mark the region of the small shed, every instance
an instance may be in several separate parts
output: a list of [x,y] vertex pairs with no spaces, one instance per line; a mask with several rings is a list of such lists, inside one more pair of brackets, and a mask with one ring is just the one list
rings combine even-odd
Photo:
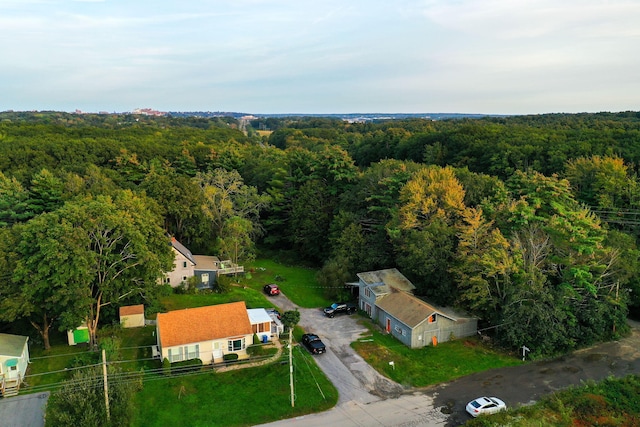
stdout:
[[123,328],[130,328],[141,327],[145,326],[144,307],[143,303],[138,305],[120,307],[119,311],[120,323]]
[[25,375],[29,361],[28,340],[28,336],[23,336],[0,333],[0,389],[3,397],[14,396],[18,394],[19,387]]
[[90,340],[89,336],[89,332],[86,323],[84,323],[74,329],[67,331],[68,341],[69,345],[75,345],[83,343],[89,343]]

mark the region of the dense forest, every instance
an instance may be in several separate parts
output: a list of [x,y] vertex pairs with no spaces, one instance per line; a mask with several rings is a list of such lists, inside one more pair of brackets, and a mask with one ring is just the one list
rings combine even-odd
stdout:
[[173,235],[196,253],[222,255],[240,263],[252,260],[259,250],[275,251],[319,269],[319,281],[330,297],[347,297],[344,283],[354,281],[358,272],[397,266],[417,287],[416,294],[438,304],[454,306],[480,317],[482,326],[507,348],[517,348],[526,342],[534,357],[559,353],[625,333],[627,315],[640,309],[638,248],[640,201],[640,113],[559,114],[432,121],[423,119],[352,123],[336,119],[295,117],[255,119],[243,132],[234,118],[152,117],[127,114],[108,115],[0,112],[0,321],[26,319],[38,330],[46,346],[50,328],[68,329],[85,319],[93,332],[115,306],[154,297],[158,279],[173,263],[166,236]]

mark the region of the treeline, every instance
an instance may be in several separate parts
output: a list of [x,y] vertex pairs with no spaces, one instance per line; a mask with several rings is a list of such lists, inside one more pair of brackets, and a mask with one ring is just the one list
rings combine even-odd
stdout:
[[[555,115],[433,121],[414,120],[350,123],[333,119],[311,118],[259,119],[243,134],[234,119],[156,118],[128,115],[78,115],[53,113],[0,113],[0,223],[7,243],[2,261],[6,280],[1,286],[0,316],[5,320],[33,316],[32,323],[42,324],[42,316],[23,289],[40,264],[28,259],[48,260],[47,274],[57,273],[61,290],[74,271],[46,256],[65,249],[43,230],[56,229],[53,224],[93,224],[85,206],[131,214],[131,223],[114,222],[122,231],[130,248],[159,240],[164,232],[175,236],[195,252],[222,255],[243,263],[253,258],[257,246],[282,252],[320,267],[319,279],[331,297],[344,297],[344,283],[353,281],[357,272],[396,266],[417,285],[416,293],[442,305],[454,305],[480,317],[482,324],[506,347],[517,348],[526,343],[534,355],[547,355],[612,338],[625,331],[628,308],[640,306],[636,214],[640,197],[637,176],[640,136],[640,113]],[[129,285],[123,282],[110,288],[95,278],[87,281],[87,300],[126,302],[141,292],[122,298]],[[165,267],[165,254],[159,253],[152,269],[140,273],[151,285]],[[44,316],[62,328],[72,321],[63,311]],[[100,258],[90,243],[76,250],[90,260]],[[95,303],[73,308],[74,312],[90,312],[97,323]],[[143,225],[148,235],[126,234],[134,224]],[[22,305],[2,311],[9,295]],[[32,239],[51,242],[36,248],[28,247]],[[274,130],[267,136],[258,136],[257,128]],[[138,285],[149,295],[158,287]],[[96,235],[96,229],[86,225],[87,236]],[[136,208],[148,213],[133,215]]]

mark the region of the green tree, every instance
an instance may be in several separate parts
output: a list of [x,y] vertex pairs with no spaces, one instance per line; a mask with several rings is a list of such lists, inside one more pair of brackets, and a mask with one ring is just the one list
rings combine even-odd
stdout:
[[261,210],[268,206],[270,199],[269,195],[260,195],[255,187],[245,185],[239,173],[235,170],[229,171],[219,168],[212,172],[200,173],[195,177],[201,189],[204,200],[204,212],[212,227],[214,236],[221,237],[225,221],[235,216],[249,220],[253,223],[253,231],[258,232],[261,228],[259,218]]
[[299,323],[300,319],[300,312],[297,310],[291,310],[284,312],[281,317],[281,320],[283,324],[287,329],[291,329],[297,325]]
[[14,274],[13,285],[21,305],[15,315],[30,316],[38,313],[42,320],[41,334],[51,326],[51,317],[60,318],[60,328],[65,329],[76,327],[84,320],[87,324],[92,345],[94,344],[102,307],[114,303],[132,293],[144,295],[156,293],[158,277],[172,268],[173,256],[158,217],[152,214],[147,201],[125,190],[114,199],[101,196],[96,198],[69,202],[56,211],[35,218],[25,225],[21,231],[17,252],[18,260]]
[[448,268],[453,262],[455,252],[457,225],[465,209],[464,200],[464,191],[460,182],[456,179],[453,169],[432,166],[418,171],[407,183],[400,192],[400,206],[388,226],[388,232],[395,249],[397,263],[415,283],[419,294],[427,296],[441,304],[452,303],[456,298],[457,291]]
[[33,177],[31,181],[29,201],[29,210],[35,215],[45,212],[50,212],[60,207],[63,203],[64,184],[62,180],[54,175],[46,169],[43,169]]
[[456,262],[451,269],[456,278],[460,295],[460,304],[482,319],[497,324],[512,286],[512,280],[514,275],[519,273],[518,258],[513,254],[509,243],[502,233],[483,217],[481,210],[470,208],[463,213],[464,222],[460,227],[456,257]]
[[[45,420],[47,427],[69,426],[86,427],[118,427],[131,425],[131,420],[134,410],[133,395],[142,388],[141,380],[127,374],[127,380],[116,380],[126,374],[116,367],[111,365],[107,369],[108,374],[107,381],[108,385],[109,417],[107,417],[104,394],[104,380],[100,367],[89,367],[76,371],[70,380],[66,381],[60,389],[52,393],[47,403]],[[108,378],[116,378],[111,383]]]
[[36,217],[24,224],[14,226],[13,230],[3,230],[5,235],[1,243],[5,246],[2,252],[5,263],[5,275],[0,285],[0,319],[7,321],[13,321],[18,318],[26,318],[42,337],[45,350],[50,348],[49,333],[54,324],[59,321],[62,329],[76,328],[81,322],[73,316],[84,313],[83,306],[88,302],[84,286],[87,269],[82,261],[84,253],[82,245],[87,243],[86,235],[71,222],[57,212],[51,212]]
[[15,223],[24,221],[34,216],[29,211],[27,203],[29,196],[28,191],[14,178],[10,178],[6,176],[0,170],[0,227],[4,227]]
[[248,219],[237,216],[226,219],[219,238],[219,246],[222,255],[227,256],[236,264],[251,261],[255,258],[255,250],[254,239],[256,233],[254,227],[256,226]]

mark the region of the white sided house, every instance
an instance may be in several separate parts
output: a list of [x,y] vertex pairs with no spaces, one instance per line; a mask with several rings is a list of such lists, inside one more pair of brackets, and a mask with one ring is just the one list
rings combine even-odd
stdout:
[[23,381],[29,363],[28,336],[23,336],[0,333],[0,389],[2,397],[16,396],[18,394],[20,385]]
[[245,303],[241,301],[232,303],[171,311],[167,313],[158,313],[156,326],[158,353],[162,360],[168,359],[171,363],[193,359],[200,359],[203,364],[209,364],[223,362],[225,354],[237,354],[239,359],[249,358],[245,348],[253,344],[253,329],[249,319]]
[[171,245],[175,256],[173,270],[167,273],[164,279],[164,283],[168,284],[175,288],[185,283],[192,277],[197,277],[196,286],[199,289],[207,289],[212,288],[220,275],[226,275],[240,273],[244,273],[244,267],[234,264],[229,260],[220,260],[217,256],[199,255],[195,255],[187,248],[173,237],[171,237]]

